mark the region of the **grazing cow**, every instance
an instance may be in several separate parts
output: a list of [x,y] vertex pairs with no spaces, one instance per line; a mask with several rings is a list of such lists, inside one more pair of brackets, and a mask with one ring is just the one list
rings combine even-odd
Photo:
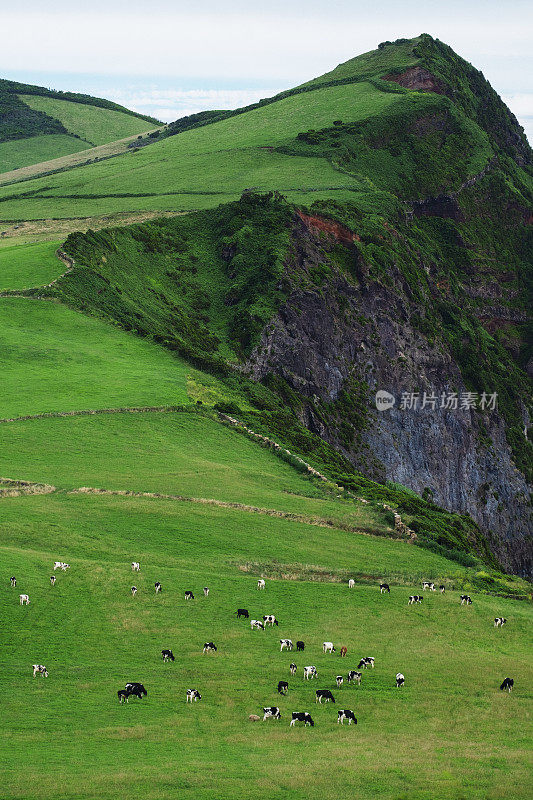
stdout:
[[293,675],[295,674],[297,670],[297,666],[295,663],[291,663],[289,668],[291,673],[291,675]]
[[272,706],[270,707],[263,707],[263,713],[264,711],[263,720],[265,722],[267,718],[271,718],[279,720],[281,717],[280,709],[276,706]]
[[289,639],[280,639],[280,643],[281,647],[280,646],[280,651],[283,651],[286,647],[289,651],[293,649],[293,642]]
[[374,668],[374,657],[363,657],[360,661],[358,665],[358,669],[363,668],[371,667]]
[[54,572],[58,568],[65,572],[69,567],[70,569],[70,565],[64,562],[56,561],[53,568]]
[[186,702],[192,702],[190,703],[195,702],[201,699],[201,695],[198,690],[194,689],[194,690],[190,689],[192,690],[187,690],[186,695]]
[[494,619],[494,627],[502,627],[507,622],[506,618],[499,617]]
[[296,647],[297,651],[304,651],[305,649],[305,644],[303,641],[299,640],[296,643]]
[[140,571],[140,563],[135,561],[131,563],[132,572],[133,571]]
[[380,585],[380,593],[382,594],[386,592],[386,593],[390,593],[390,587],[387,583],[383,583],[381,584]]
[[175,658],[171,649],[163,649],[161,652],[162,657],[164,662],[171,661],[175,661]]
[[331,691],[327,689],[323,690],[317,690],[315,693],[315,702],[322,703],[322,699],[325,702],[331,702],[335,703],[335,700]]
[[353,711],[346,709],[340,709],[338,712],[338,717],[337,722],[343,724],[345,719],[348,720],[349,726],[353,722],[357,725],[357,720]]
[[316,666],[311,665],[309,666],[304,667],[304,674],[303,676],[305,680],[308,680],[312,678],[317,678],[318,674],[316,667]]
[[248,610],[239,608],[237,611],[237,618],[243,617],[247,619],[249,618],[249,614]]
[[336,678],[336,682],[337,688],[339,688],[340,689],[343,684],[343,676],[341,675],[337,675]]
[[128,690],[124,689],[120,689],[122,690],[118,690],[117,695],[120,703],[126,702],[127,703],[129,699],[130,694],[131,694]]
[[503,690],[502,691],[506,690],[510,693],[513,688],[514,684],[514,679],[509,678],[505,678],[501,685],[500,686],[500,690]]
[[258,590],[262,590],[266,588],[265,587],[266,584],[264,579],[259,579],[257,583],[257,586]]
[[255,722],[260,721],[260,716],[259,716],[255,714],[250,714],[248,718],[249,720],[250,721]]
[[326,641],[327,642],[323,642],[323,652],[326,653],[332,653],[336,651],[332,642]]
[[396,687],[398,688],[404,685],[405,681],[405,676],[401,673],[397,673],[396,676]]
[[266,627],[269,623],[272,627],[274,625],[278,626],[278,621],[275,616],[270,614],[271,615],[265,615],[264,614],[263,619],[265,626]]
[[345,657],[347,654],[347,648],[346,646],[342,646],[340,650],[340,655],[341,657]]
[[19,597],[20,601],[20,605],[28,605],[30,601],[29,598],[30,597],[26,594],[20,594]]
[[161,592],[162,590],[162,586],[160,582],[158,581],[156,581],[154,585],[156,594]]
[[213,642],[206,642],[204,645],[203,649],[203,653],[212,652],[217,652],[217,648]]
[[136,586],[132,586],[131,589],[131,593],[133,597],[135,597],[137,592],[138,591]]
[[303,722],[305,726],[309,725],[314,727],[314,722],[311,716],[308,712],[292,712],[292,719],[291,717],[290,727],[294,726],[296,722]]
[[252,630],[254,629],[258,629],[265,630],[265,627],[262,621],[253,619],[250,622],[250,626]]
[[50,576],[50,582],[51,586],[54,586],[56,582],[56,577],[57,576],[54,575]]
[[348,584],[348,586],[350,589],[355,587],[355,580],[353,579],[349,579]]
[[441,585],[440,584],[439,589],[441,593],[445,593],[446,589],[445,585]]
[[422,586],[423,590],[426,590],[435,591],[435,587],[434,583],[428,582],[423,582]]
[[203,587],[203,592],[205,597],[207,597],[209,594],[209,587]]
[[408,604],[418,603],[422,603],[423,601],[423,596],[417,595],[413,595],[415,596],[410,596],[409,599]]
[[460,598],[460,604],[462,605],[464,604],[468,605],[472,604],[472,600],[470,596],[466,595],[461,595]]
[[126,684],[125,688],[129,693],[131,695],[135,695],[141,700],[143,696],[147,696],[147,691],[142,683],[136,682],[131,682]]
[[355,681],[359,685],[360,685],[362,677],[362,673],[354,670],[350,670],[348,674],[347,679],[348,683],[352,683]]
[[10,579],[10,583],[12,588],[15,588],[16,586],[16,577],[14,576],[13,575]]
[[286,681],[279,681],[278,684],[277,689],[278,693],[284,695],[287,693],[288,689],[288,682]]
[[35,678],[38,673],[44,677],[48,677],[48,672],[45,666],[43,665],[38,664],[34,664],[33,666],[32,664],[33,672],[33,678],[34,676]]
[[192,591],[190,590],[186,590],[185,593],[184,598],[185,596],[185,600],[189,600],[194,599],[194,595]]

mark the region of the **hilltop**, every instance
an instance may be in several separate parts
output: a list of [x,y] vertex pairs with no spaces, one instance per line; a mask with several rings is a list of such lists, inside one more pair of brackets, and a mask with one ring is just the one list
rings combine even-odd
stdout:
[[108,100],[71,92],[56,91],[33,85],[0,79],[0,171],[4,172],[89,149],[96,146],[145,133],[161,125],[157,120],[141,115]]

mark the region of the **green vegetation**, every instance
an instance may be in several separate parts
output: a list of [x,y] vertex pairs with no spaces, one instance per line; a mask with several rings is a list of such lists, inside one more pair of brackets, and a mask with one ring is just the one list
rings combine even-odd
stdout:
[[70,134],[77,136],[95,146],[151,130],[154,125],[153,121],[136,116],[124,110],[115,110],[102,108],[98,106],[34,95],[20,95],[21,99],[32,109],[44,112],[49,116],[59,120]]
[[66,268],[55,254],[61,242],[53,242],[31,243],[23,245],[8,244],[9,240],[0,243],[0,290],[18,290],[45,284],[57,278]]
[[90,147],[90,143],[66,134],[49,134],[20,139],[16,139],[0,142],[0,172],[5,172],[34,164],[85,150]]

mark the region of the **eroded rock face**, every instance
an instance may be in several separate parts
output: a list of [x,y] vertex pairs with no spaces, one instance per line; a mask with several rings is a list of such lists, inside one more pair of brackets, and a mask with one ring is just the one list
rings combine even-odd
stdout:
[[[479,414],[471,410],[447,409],[400,410],[399,403],[403,391],[438,396],[466,392],[459,367],[447,352],[429,343],[410,321],[415,309],[410,305],[401,274],[392,268],[394,287],[368,281],[361,267],[358,285],[337,271],[320,289],[306,288],[305,281],[295,287],[278,314],[265,329],[246,366],[252,377],[259,380],[271,372],[281,376],[307,400],[300,420],[343,453],[369,478],[399,482],[420,494],[429,488],[435,502],[447,509],[471,515],[490,538],[494,552],[507,569],[526,576],[532,573],[531,522],[527,483],[513,463],[503,420],[496,410]],[[337,399],[341,391],[351,379],[368,383],[368,427],[361,433],[362,444],[347,445],[340,432],[339,421],[332,415],[328,424],[317,412],[317,402],[328,405]],[[320,261],[319,242],[311,226],[304,219],[298,223],[293,266],[305,273]],[[382,388],[396,397],[396,406],[386,411],[376,411],[374,393]]]
[[399,74],[390,74],[383,76],[383,80],[395,82],[408,89],[418,91],[429,91],[440,94],[446,94],[445,89],[427,69],[419,66],[414,66]]

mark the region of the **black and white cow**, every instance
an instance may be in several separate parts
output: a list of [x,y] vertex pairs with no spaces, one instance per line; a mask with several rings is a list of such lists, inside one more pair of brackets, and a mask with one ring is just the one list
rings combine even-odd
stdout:
[[19,598],[20,605],[28,605],[30,601],[29,596],[26,594],[21,594],[20,593]]
[[322,703],[322,699],[325,702],[331,702],[335,703],[334,697],[331,691],[327,689],[323,690],[317,690],[315,693],[315,702]]
[[54,586],[56,582],[56,577],[55,575],[51,575],[50,578],[50,582],[51,586]]
[[357,720],[353,711],[346,709],[340,709],[338,712],[338,717],[337,722],[343,724],[344,720],[348,720],[349,726],[353,722],[357,725]]
[[501,685],[500,686],[500,690],[503,690],[502,691],[506,690],[510,693],[514,686],[514,679],[509,678],[505,678]]
[[343,684],[343,680],[344,680],[342,675],[337,675],[335,680],[336,680],[337,689],[338,688],[340,689]]
[[263,721],[266,721],[266,719],[271,718],[279,720],[281,717],[280,709],[276,706],[272,706],[270,707],[263,707],[263,711],[264,713],[263,717]]
[[348,683],[352,683],[355,681],[359,685],[360,685],[362,677],[362,673],[354,670],[350,670],[347,676],[347,679]]
[[257,583],[257,586],[258,590],[262,590],[266,588],[265,587],[266,584],[264,579],[259,579]]
[[247,609],[238,608],[237,613],[237,618],[243,617],[247,619],[249,618],[249,613]]
[[16,586],[17,581],[15,576],[12,576],[10,579],[10,584],[12,588],[15,588]]
[[192,591],[190,590],[186,590],[185,593],[185,600],[189,600],[194,599],[194,595]]
[[317,678],[318,674],[316,666],[312,665],[304,667],[304,672],[303,677],[306,681],[313,678]]
[[192,690],[187,690],[186,695],[186,702],[195,702],[199,700],[201,700],[201,695],[198,690],[194,689],[194,690],[190,689]]
[[446,589],[445,585],[441,585],[440,584],[439,589],[441,593],[445,593]]
[[398,688],[403,686],[405,682],[405,678],[403,674],[401,673],[397,673],[396,676],[396,687]]
[[125,688],[129,693],[130,695],[134,695],[140,699],[144,696],[147,696],[147,691],[142,683],[136,682],[131,682],[126,684]]
[[423,582],[422,586],[423,590],[426,590],[435,591],[435,587],[434,583],[430,582]]
[[33,666],[32,664],[33,672],[33,677],[35,677],[39,674],[43,676],[44,677],[48,677],[48,673],[47,668],[43,665],[38,664],[34,664]]
[[156,581],[154,585],[156,594],[161,592],[162,590],[162,586],[160,582],[158,581]]
[[263,622],[259,620],[252,619],[251,621],[250,619],[250,626],[252,630],[256,629],[265,630],[265,627]]
[[277,688],[278,693],[284,695],[287,693],[288,689],[288,683],[289,682],[280,680],[278,683]]
[[381,594],[386,593],[390,593],[390,587],[387,583],[384,583],[380,584],[380,592]]
[[265,615],[264,614],[263,619],[265,626],[269,625],[274,626],[274,625],[278,626],[279,623],[275,616],[276,615],[268,614],[270,615]]
[[374,668],[374,661],[375,661],[374,657],[363,657],[360,661],[358,665],[358,669],[362,668],[366,668],[369,667]]
[[324,643],[323,641],[323,652],[332,654],[335,650],[333,643],[329,641],[325,641]]
[[203,592],[205,597],[208,597],[209,593],[209,587],[203,587]]
[[299,640],[296,643],[296,647],[297,651],[304,651],[305,649],[305,644],[303,641]]
[[292,712],[291,722],[290,723],[290,727],[294,726],[298,722],[303,722],[305,726],[309,725],[310,726],[314,726],[314,722],[311,716],[308,712]]
[[291,674],[291,675],[295,675],[295,674],[297,670],[297,666],[294,662],[292,663],[291,663],[289,667]]
[[494,627],[502,627],[507,622],[506,618],[499,617],[494,619]]
[[131,565],[132,571],[136,571],[139,572],[140,570],[140,563],[135,561],[131,563]]
[[118,698],[120,703],[126,702],[127,703],[129,699],[130,695],[129,691],[125,689],[119,689],[117,693]]
[[63,571],[65,571],[70,568],[70,565],[64,562],[56,561],[53,568],[54,571],[59,568]]
[[131,589],[131,593],[133,597],[135,597],[137,592],[138,591],[136,586],[132,586]]
[[282,651],[286,649],[290,651],[293,649],[293,644],[292,640],[288,639],[280,639],[280,651]]
[[175,660],[172,650],[168,649],[163,649],[161,652],[162,657],[164,662],[170,661],[174,662]]
[[472,600],[470,596],[466,595],[461,595],[460,598],[460,604],[462,605],[464,604],[468,605],[472,604]]
[[422,603],[423,601],[423,596],[418,595],[414,595],[409,597],[408,604],[418,603]]
[[206,642],[204,645],[203,649],[203,653],[212,652],[217,652],[217,648],[213,642]]

